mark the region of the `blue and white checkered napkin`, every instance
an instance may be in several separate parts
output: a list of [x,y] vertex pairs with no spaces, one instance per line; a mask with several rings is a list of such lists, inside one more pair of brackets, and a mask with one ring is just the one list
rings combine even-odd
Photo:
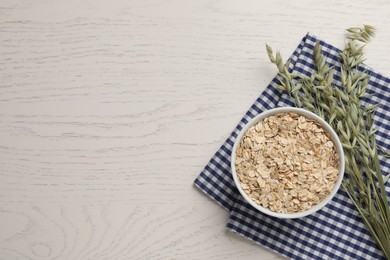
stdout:
[[[298,219],[279,219],[267,216],[254,209],[245,201],[236,188],[231,174],[230,161],[232,147],[237,135],[244,125],[252,118],[263,111],[276,107],[293,105],[286,94],[281,93],[276,89],[277,81],[275,77],[267,88],[257,99],[229,137],[208,163],[195,181],[195,185],[222,206],[230,212],[227,229],[293,259],[380,259],[385,258],[369,234],[352,203],[344,191],[340,190],[329,204],[321,210],[310,216]],[[380,103],[380,108],[376,111],[375,122],[378,130],[377,135],[377,142],[387,150],[390,150],[390,79],[376,73],[363,65],[360,70],[366,70],[372,75],[367,92],[375,95],[365,101],[369,103]],[[312,52],[317,38],[309,34],[304,37],[291,57],[290,71],[303,75],[310,75],[314,68]],[[338,56],[340,50],[324,42],[320,41],[321,46],[328,63],[339,69]],[[382,171],[389,174],[390,161],[381,157]],[[390,198],[390,181],[388,181],[386,191]],[[335,74],[335,84],[339,84],[339,74]]]

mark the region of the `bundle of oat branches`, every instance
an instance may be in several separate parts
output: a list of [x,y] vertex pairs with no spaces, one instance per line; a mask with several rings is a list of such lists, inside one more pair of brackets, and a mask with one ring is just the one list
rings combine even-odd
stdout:
[[326,120],[338,134],[344,148],[347,176],[343,181],[342,185],[356,207],[371,234],[386,257],[390,260],[390,210],[385,188],[385,183],[389,177],[384,178],[381,171],[378,153],[381,149],[376,142],[373,115],[377,105],[363,105],[362,100],[370,95],[365,91],[369,81],[369,75],[356,69],[364,61],[363,47],[362,43],[366,43],[375,34],[372,26],[364,25],[364,27],[347,29],[347,42],[345,48],[340,54],[341,69],[340,73],[341,85],[335,84],[333,80],[334,68],[328,66],[322,53],[319,43],[315,44],[314,53],[315,70],[310,77],[301,77],[288,71],[289,63],[284,64],[278,51],[274,57],[272,49],[267,44],[267,51],[271,62],[277,66],[281,91],[287,92],[297,107],[303,107],[317,114]]

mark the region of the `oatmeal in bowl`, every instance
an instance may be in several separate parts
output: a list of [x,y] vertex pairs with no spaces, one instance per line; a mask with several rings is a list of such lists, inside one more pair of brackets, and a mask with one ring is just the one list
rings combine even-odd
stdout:
[[269,110],[257,116],[246,125],[239,134],[233,147],[231,164],[234,180],[239,191],[250,204],[260,211],[269,215],[282,218],[294,218],[306,216],[318,210],[331,200],[339,188],[343,177],[344,169],[344,156],[342,147],[337,135],[325,121],[316,115],[304,109],[284,107]]

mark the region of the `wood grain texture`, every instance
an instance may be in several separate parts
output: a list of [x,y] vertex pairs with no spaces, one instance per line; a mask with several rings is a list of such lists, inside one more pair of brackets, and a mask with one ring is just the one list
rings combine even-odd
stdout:
[[343,29],[368,22],[378,28],[377,36],[367,48],[367,64],[390,76],[390,59],[389,2],[384,0],[368,1],[298,1],[238,1],[120,0],[116,1],[90,0],[49,1],[45,0],[1,0],[0,8],[0,259],[271,259],[282,259],[278,255],[224,230],[228,213],[193,188],[192,182],[250,105],[275,74],[275,69],[268,61],[264,46],[265,42],[279,48],[286,58],[308,31],[339,47],[343,46]]

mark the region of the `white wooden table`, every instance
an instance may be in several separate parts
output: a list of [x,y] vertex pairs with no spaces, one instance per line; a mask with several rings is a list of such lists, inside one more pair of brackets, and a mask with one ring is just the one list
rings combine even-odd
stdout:
[[389,1],[308,1],[239,1],[123,0],[119,1],[87,0],[1,0],[0,5],[0,259],[282,259],[279,255],[224,230],[228,213],[193,187],[193,181],[251,104],[275,74],[275,67],[268,62],[264,42],[280,49],[287,58],[308,31],[341,48],[345,28],[368,23],[378,27],[377,36],[367,47],[367,64],[390,76],[390,14]]

